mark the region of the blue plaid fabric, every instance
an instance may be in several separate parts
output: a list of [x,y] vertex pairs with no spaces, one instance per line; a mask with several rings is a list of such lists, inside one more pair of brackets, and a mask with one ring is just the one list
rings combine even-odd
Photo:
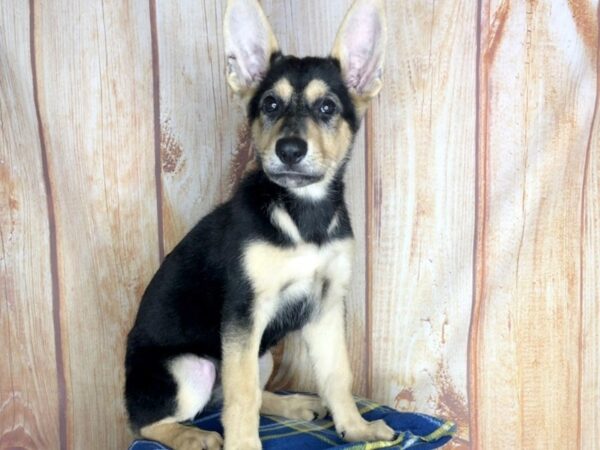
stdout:
[[[456,431],[454,423],[421,414],[399,412],[389,408],[364,399],[357,399],[357,404],[362,415],[368,421],[383,419],[392,428],[398,432],[398,437],[392,442],[348,443],[341,440],[336,433],[331,417],[309,422],[272,417],[261,416],[259,432],[264,450],[321,450],[336,449],[359,450],[392,449],[410,449],[427,450],[440,447],[448,442]],[[223,432],[220,420],[220,411],[206,411],[192,423],[205,430]],[[169,448],[155,441],[137,440],[130,446],[128,450],[166,450]]]

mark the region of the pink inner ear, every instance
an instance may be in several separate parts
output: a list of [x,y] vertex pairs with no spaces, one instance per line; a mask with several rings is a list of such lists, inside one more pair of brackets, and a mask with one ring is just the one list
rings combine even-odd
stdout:
[[344,53],[347,59],[346,76],[348,85],[361,93],[369,87],[372,82],[381,77],[381,54],[382,24],[377,10],[367,5],[363,5],[357,9],[349,19],[344,31],[343,41]]
[[260,16],[255,9],[241,2],[231,11],[229,27],[228,58],[230,66],[236,71],[241,82],[248,86],[262,78],[268,65],[270,47],[269,38],[269,32],[266,28]]

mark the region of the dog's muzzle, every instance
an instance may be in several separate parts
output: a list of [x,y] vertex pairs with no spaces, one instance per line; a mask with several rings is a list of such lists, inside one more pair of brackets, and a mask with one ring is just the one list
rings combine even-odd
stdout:
[[285,137],[280,139],[276,142],[275,151],[276,158],[271,159],[270,163],[264,167],[264,171],[271,180],[282,187],[291,188],[295,188],[304,187],[317,182],[323,179],[324,175],[319,173],[315,173],[309,162],[307,161],[308,145],[306,141],[298,137]]

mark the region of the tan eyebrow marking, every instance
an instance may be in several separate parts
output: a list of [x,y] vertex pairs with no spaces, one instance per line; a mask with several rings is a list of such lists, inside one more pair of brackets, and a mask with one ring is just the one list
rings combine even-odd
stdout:
[[287,102],[290,100],[293,94],[294,90],[291,84],[287,78],[282,78],[276,82],[273,87],[273,91],[283,100]]
[[328,85],[324,81],[320,80],[312,80],[306,87],[304,90],[304,97],[309,105],[311,104],[321,97],[322,97],[329,91]]

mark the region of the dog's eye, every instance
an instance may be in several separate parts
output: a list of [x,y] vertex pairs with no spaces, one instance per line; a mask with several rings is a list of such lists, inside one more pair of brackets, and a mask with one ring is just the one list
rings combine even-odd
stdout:
[[271,115],[277,112],[280,108],[280,103],[278,99],[273,96],[270,95],[264,98],[262,105],[262,109],[265,114]]
[[327,99],[323,99],[319,106],[319,110],[320,114],[327,117],[331,116],[336,112],[337,106],[333,100],[326,98]]

